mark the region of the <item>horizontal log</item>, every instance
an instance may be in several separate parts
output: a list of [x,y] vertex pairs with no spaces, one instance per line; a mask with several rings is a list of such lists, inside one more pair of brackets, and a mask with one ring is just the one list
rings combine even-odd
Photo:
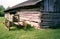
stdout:
[[50,16],[60,16],[60,13],[42,13],[42,17],[43,15]]
[[52,21],[52,19],[40,19],[43,21]]

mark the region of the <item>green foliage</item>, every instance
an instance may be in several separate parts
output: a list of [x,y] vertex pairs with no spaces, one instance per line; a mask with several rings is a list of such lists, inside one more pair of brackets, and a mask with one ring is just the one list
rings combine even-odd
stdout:
[[0,6],[0,16],[4,16],[4,12],[5,8],[1,5]]

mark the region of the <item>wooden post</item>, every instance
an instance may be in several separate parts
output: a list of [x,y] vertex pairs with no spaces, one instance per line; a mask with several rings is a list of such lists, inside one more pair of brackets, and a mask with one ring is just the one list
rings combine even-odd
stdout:
[[27,28],[27,24],[25,20],[23,20],[23,25],[25,30]]

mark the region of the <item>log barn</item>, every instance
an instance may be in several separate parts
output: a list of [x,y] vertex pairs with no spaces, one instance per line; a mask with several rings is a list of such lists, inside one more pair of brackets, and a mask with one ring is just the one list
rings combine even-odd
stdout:
[[[60,3],[58,0],[29,0],[27,1],[26,1],[22,3],[19,4],[7,9],[3,12],[5,12],[5,24],[8,28],[10,31],[10,26],[13,24],[19,25],[23,25],[26,29],[27,25],[27,24],[31,24],[30,25],[35,27],[39,29],[42,28],[46,28],[55,27],[53,28],[59,27],[60,19],[60,5],[59,7]],[[58,25],[58,26],[57,27],[57,25]]]
[[[32,26],[36,27],[36,28],[40,28],[40,25],[39,25],[41,21],[40,19],[41,17],[40,7],[42,9],[41,7],[42,7],[42,3],[43,1],[40,0],[29,0],[14,6],[6,10],[5,10],[5,23],[9,30],[10,29],[11,24],[22,25],[26,28],[26,25],[29,24]],[[26,23],[28,23],[26,24]],[[41,6],[40,5],[41,5]]]

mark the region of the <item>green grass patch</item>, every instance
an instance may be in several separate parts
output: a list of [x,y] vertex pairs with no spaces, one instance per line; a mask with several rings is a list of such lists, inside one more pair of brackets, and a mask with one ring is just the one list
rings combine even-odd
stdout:
[[15,28],[10,31],[8,31],[8,30],[3,23],[4,22],[4,18],[2,17],[0,17],[0,39],[60,39],[60,29],[42,29],[38,30],[33,28],[29,28],[26,30],[25,30],[22,28],[21,28],[13,27]]

